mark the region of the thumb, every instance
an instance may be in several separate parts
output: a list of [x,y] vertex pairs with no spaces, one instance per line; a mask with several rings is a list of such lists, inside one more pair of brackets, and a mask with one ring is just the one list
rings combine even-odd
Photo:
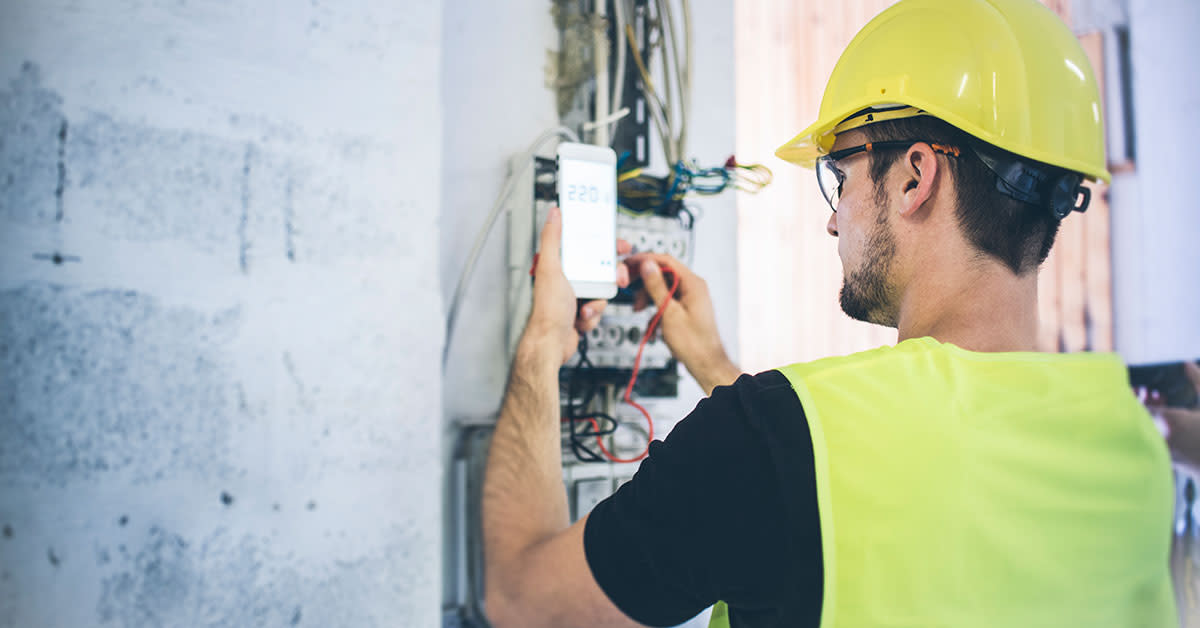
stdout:
[[647,292],[656,305],[660,308],[669,296],[669,291],[667,286],[661,269],[657,263],[651,259],[647,259],[642,262],[639,273]]
[[541,233],[539,256],[538,262],[539,266],[549,264],[552,268],[560,265],[562,227],[561,210],[557,207],[552,207],[549,211]]

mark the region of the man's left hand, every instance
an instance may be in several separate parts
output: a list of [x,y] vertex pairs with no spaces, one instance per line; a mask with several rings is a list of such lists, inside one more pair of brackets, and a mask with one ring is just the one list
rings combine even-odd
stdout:
[[[606,300],[577,301],[573,290],[563,271],[561,261],[561,233],[562,229],[561,210],[555,206],[550,211],[541,234],[540,252],[534,274],[533,307],[524,335],[524,341],[548,341],[558,348],[561,359],[560,364],[566,362],[577,349],[580,333],[586,333],[597,326],[607,304]],[[622,288],[629,284],[628,270],[622,263],[617,266],[617,285]],[[627,254],[631,247],[627,242],[618,240],[616,244],[618,254]]]

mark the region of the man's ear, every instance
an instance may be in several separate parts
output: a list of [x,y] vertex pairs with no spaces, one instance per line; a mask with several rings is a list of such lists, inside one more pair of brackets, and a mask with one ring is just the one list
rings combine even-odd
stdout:
[[940,170],[936,155],[928,143],[918,142],[908,149],[898,169],[903,187],[899,212],[901,216],[912,217],[925,207],[933,196]]

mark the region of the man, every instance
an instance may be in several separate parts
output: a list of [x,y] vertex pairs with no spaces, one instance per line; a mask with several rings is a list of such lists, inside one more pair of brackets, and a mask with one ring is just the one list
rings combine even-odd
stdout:
[[[1087,205],[1081,179],[1106,179],[1096,85],[1078,43],[1055,16],[1032,0],[904,0],[871,21],[848,46],[829,80],[818,121],[779,150],[780,157],[817,169],[844,272],[841,306],[852,317],[898,328],[898,345],[747,376],[731,365],[718,339],[705,283],[674,259],[659,255],[632,255],[626,263],[661,309],[665,341],[710,395],[651,452],[632,481],[571,526],[561,482],[557,370],[575,349],[578,330],[593,327],[603,304],[586,303],[577,319],[576,301],[553,254],[544,255],[535,277],[534,308],[513,364],[510,386],[492,442],[483,497],[487,613],[496,626],[674,626],[714,603],[713,626],[1165,626],[1177,623],[1167,560],[1173,492],[1166,447],[1129,388],[1122,363],[1115,356],[1035,354],[1037,274],[1064,216]],[[543,252],[558,250],[560,218],[553,212],[542,235]],[[663,267],[679,276],[677,297],[669,301]]]

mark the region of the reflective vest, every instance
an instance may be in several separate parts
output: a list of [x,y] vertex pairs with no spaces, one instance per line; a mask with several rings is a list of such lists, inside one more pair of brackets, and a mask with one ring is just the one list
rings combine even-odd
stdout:
[[[812,439],[824,569],[821,627],[1148,627],[1179,626],[1168,565],[1174,493],[1168,451],[1147,413],[1131,393],[1123,363],[1112,354],[976,353],[925,337],[870,351],[782,368],[803,406]],[[728,607],[718,602],[709,627],[729,627]]]

